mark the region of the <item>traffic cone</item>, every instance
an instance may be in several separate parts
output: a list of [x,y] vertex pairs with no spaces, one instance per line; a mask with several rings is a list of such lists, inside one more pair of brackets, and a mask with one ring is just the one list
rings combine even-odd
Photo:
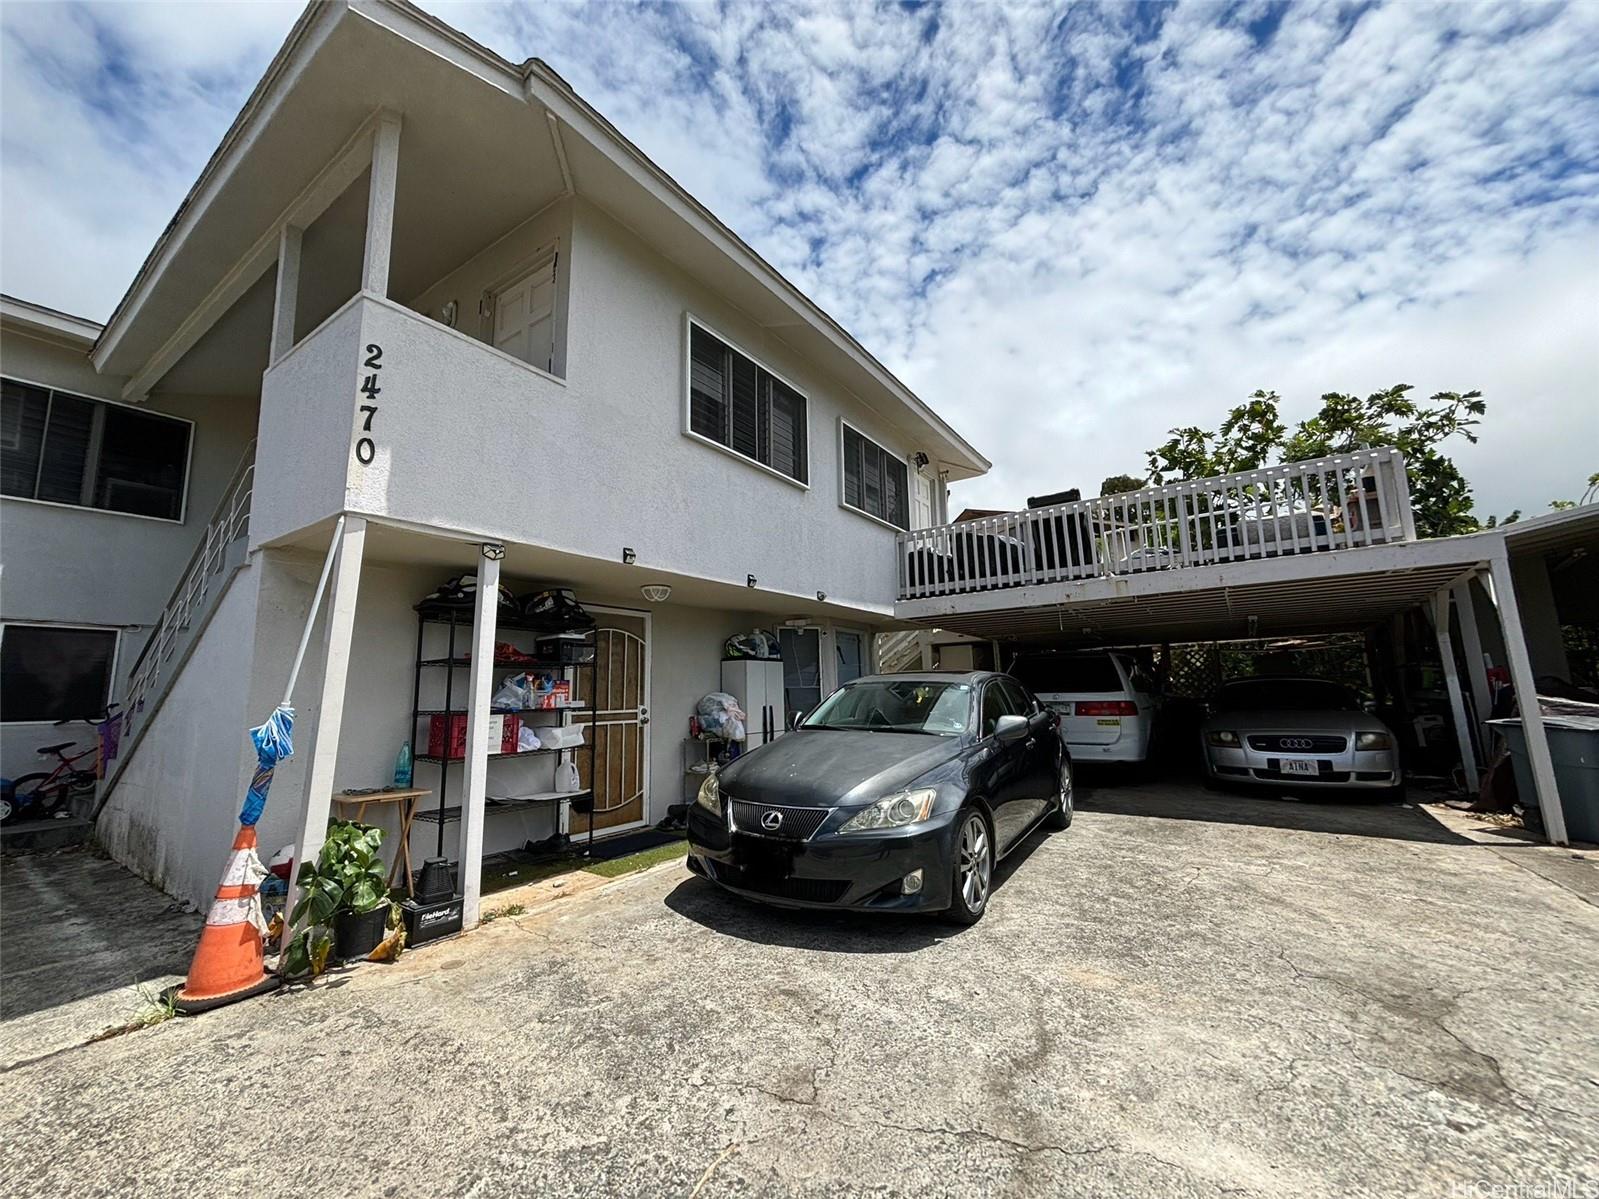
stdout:
[[277,988],[282,981],[278,975],[265,973],[263,962],[264,923],[258,896],[258,883],[268,872],[256,855],[257,839],[254,825],[240,826],[185,983],[173,996],[174,1009],[185,1014],[195,1014]]

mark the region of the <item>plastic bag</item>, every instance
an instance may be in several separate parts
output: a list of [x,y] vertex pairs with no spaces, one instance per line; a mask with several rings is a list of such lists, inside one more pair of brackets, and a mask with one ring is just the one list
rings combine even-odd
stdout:
[[530,752],[544,748],[538,736],[533,727],[523,724],[520,728],[518,734],[518,752]]
[[759,660],[781,660],[780,642],[772,633],[759,629],[754,629],[747,633],[735,634],[724,642],[724,660],[754,659]]
[[528,675],[523,674],[507,677],[491,699],[491,709],[516,710],[535,707],[534,691]]
[[744,723],[747,715],[739,706],[735,697],[728,693],[714,692],[702,697],[695,706],[703,737],[725,740],[743,740],[746,734]]

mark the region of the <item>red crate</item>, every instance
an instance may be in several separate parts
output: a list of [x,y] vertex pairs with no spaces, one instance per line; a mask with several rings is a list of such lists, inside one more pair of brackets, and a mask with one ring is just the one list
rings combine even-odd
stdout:
[[[463,714],[435,715],[430,718],[428,752],[430,756],[464,760],[465,752],[467,716]],[[517,715],[495,713],[490,716],[490,752],[516,753],[521,722]],[[500,722],[498,746],[494,743],[495,722]],[[446,731],[448,727],[449,751],[445,753]]]

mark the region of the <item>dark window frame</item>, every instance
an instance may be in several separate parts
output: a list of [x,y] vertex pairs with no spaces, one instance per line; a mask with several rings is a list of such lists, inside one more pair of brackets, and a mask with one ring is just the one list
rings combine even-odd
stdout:
[[[908,459],[892,451],[841,417],[838,442],[840,465],[840,506],[899,531],[910,531],[910,492],[913,472]],[[852,489],[850,474],[852,459],[858,473]],[[871,488],[874,483],[876,487],[876,505],[881,511],[874,511]],[[891,473],[891,467],[897,468],[897,473]],[[857,440],[852,445],[851,434]],[[851,498],[852,490],[858,501]]]
[[[186,520],[192,474],[196,422],[187,418],[82,394],[13,375],[0,376],[0,384],[43,393],[46,405],[42,425],[33,486],[29,494],[0,489],[0,495],[7,501],[20,501],[182,525]],[[168,422],[183,429],[184,437],[181,472],[178,482],[177,515],[169,516],[136,511],[81,500],[83,495],[96,496],[103,485],[127,481],[108,478],[106,427],[112,420],[129,418]],[[57,398],[75,405],[89,405],[91,426],[86,438],[78,501],[40,495],[49,443],[51,415]]]
[[[688,313],[686,324],[684,434],[692,439],[735,456],[795,486],[810,490],[810,397],[790,381],[705,322]],[[798,473],[791,473],[773,460],[778,457],[774,434],[780,433],[785,423],[798,442],[785,447]],[[788,422],[773,421],[779,407],[790,409]],[[696,331],[715,345],[696,344]]]
[[52,725],[64,720],[75,720],[98,717],[104,710],[116,688],[122,650],[121,629],[90,625],[60,624],[32,621],[0,621],[0,661],[4,656],[5,643],[13,630],[20,629],[67,633],[88,633],[110,638],[110,650],[105,661],[105,678],[102,693],[93,711],[80,713],[73,712],[66,715],[34,716],[12,719],[9,714],[17,706],[11,703],[0,704],[0,725]]

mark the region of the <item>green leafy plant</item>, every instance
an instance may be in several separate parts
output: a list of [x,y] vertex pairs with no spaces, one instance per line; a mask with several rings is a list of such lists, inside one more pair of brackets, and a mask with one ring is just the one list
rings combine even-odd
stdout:
[[382,830],[353,822],[334,820],[329,823],[327,835],[315,862],[302,862],[296,879],[301,895],[290,916],[290,926],[298,929],[284,950],[282,972],[290,977],[308,973],[314,977],[323,971],[333,944],[325,931],[340,913],[364,914],[390,904],[385,867],[381,856]]

